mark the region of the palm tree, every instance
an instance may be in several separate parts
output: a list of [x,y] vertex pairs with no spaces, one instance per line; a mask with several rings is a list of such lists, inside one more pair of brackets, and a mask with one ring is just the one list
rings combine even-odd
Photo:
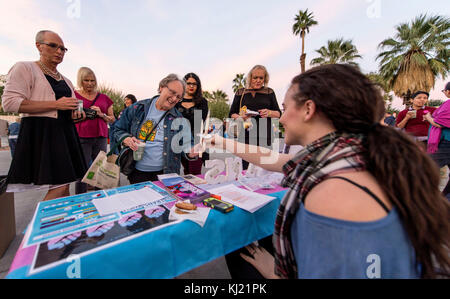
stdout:
[[233,87],[232,87],[235,94],[239,89],[246,87],[245,86],[245,74],[243,73],[239,73],[241,74],[236,74],[236,76],[234,80],[233,81]]
[[300,59],[301,68],[301,72],[304,73],[305,71],[306,54],[305,53],[305,37],[306,33],[309,33],[311,27],[319,24],[314,18],[313,14],[306,9],[305,11],[299,10],[299,12],[296,16],[294,20],[295,22],[293,26],[293,32],[295,36],[300,35],[302,40],[302,49]]
[[328,40],[326,48],[324,45],[318,50],[315,51],[321,56],[310,61],[312,65],[319,65],[330,64],[345,63],[353,65],[358,67],[358,64],[354,60],[362,57],[358,52],[357,48],[353,45],[352,40],[345,40],[342,38],[335,40]]
[[229,99],[227,94],[222,90],[218,89],[218,90],[211,92],[207,91],[203,91],[203,97],[209,101],[207,102],[223,101],[228,102]]
[[105,94],[113,101],[113,105],[114,115],[118,116],[123,109],[124,109],[124,104],[123,100],[125,96],[125,94],[121,91],[108,84],[99,84],[98,89],[99,93]]
[[375,72],[372,72],[365,75],[380,88],[383,95],[384,101],[390,105],[391,105],[393,100],[393,96],[389,94],[391,90],[388,83],[380,74]]
[[217,90],[212,92],[205,91],[204,90],[203,95],[208,101],[208,105],[211,112],[211,117],[212,117],[220,119],[224,119],[229,116],[228,115],[230,110],[230,107],[228,103],[228,96],[224,91],[220,90]]
[[425,14],[417,17],[410,23],[402,23],[396,27],[396,35],[392,38],[386,39],[379,44],[379,48],[382,52],[375,58],[380,61],[380,73],[388,83],[390,87],[398,97],[403,97],[405,105],[413,92],[420,90],[429,92],[434,87],[436,78],[440,76],[444,79],[447,76],[449,67],[449,34],[450,22],[448,17],[440,16],[433,16],[429,17]]

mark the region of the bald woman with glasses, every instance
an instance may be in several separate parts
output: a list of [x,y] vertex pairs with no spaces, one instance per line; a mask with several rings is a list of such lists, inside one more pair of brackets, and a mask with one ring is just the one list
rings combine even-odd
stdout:
[[16,192],[33,189],[49,189],[43,200],[49,200],[69,195],[69,184],[82,178],[86,171],[86,167],[80,141],[74,123],[85,118],[84,112],[78,112],[78,101],[75,97],[74,88],[70,80],[63,76],[57,69],[58,65],[63,62],[67,50],[61,37],[52,31],[45,30],[37,33],[35,44],[40,56],[39,60],[30,62],[17,62],[9,72],[2,100],[3,109],[7,112],[24,114],[15,152],[8,175],[8,192]]

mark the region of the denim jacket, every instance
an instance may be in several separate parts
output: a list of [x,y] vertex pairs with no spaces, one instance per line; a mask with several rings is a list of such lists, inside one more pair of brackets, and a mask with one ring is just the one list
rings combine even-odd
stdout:
[[[192,160],[186,154],[194,144],[192,136],[189,122],[183,118],[182,114],[173,107],[167,114],[164,120],[164,149],[163,153],[157,153],[163,155],[164,166],[163,167],[163,173],[176,173],[180,174],[181,162],[181,156],[183,153],[188,160]],[[114,139],[119,142],[125,138],[133,136],[137,138],[139,131],[146,119],[151,103],[159,98],[157,95],[156,97],[138,102],[124,110],[119,120],[115,123],[113,135]]]

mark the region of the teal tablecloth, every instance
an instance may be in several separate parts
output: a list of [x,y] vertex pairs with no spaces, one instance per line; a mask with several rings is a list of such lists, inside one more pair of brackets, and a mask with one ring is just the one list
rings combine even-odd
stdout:
[[[269,194],[277,198],[253,214],[236,207],[234,211],[228,214],[224,214],[212,209],[203,228],[189,220],[157,230],[113,246],[95,252],[81,258],[79,266],[80,274],[82,279],[99,278],[172,278],[184,273],[242,247],[272,234],[277,210],[285,191]],[[13,263],[7,278],[11,279],[24,278],[67,278],[67,272],[72,263],[67,262],[38,273],[28,276],[33,254],[36,247],[20,248]]]

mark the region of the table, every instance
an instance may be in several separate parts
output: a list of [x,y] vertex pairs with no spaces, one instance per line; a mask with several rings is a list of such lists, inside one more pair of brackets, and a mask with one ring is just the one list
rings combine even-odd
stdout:
[[74,266],[78,267],[78,277],[83,279],[102,278],[108,279],[117,278],[173,278],[249,244],[254,241],[270,236],[273,232],[277,208],[286,191],[279,186],[276,190],[257,192],[270,195],[277,198],[253,214],[236,207],[231,213],[223,214],[215,210],[211,210],[207,221],[203,228],[190,221],[184,221],[158,229],[110,246],[100,247],[92,252],[75,260],[69,258],[64,262],[60,264],[33,274],[28,273],[36,257],[37,245],[24,248],[22,243],[17,253],[6,278],[11,279],[34,278],[38,279],[55,278],[71,278],[70,274]]

